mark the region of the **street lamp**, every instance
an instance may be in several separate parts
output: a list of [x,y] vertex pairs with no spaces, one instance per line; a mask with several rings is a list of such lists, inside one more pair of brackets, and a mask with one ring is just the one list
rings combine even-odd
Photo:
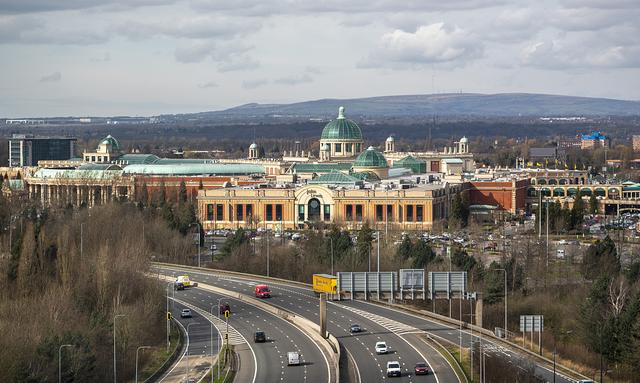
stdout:
[[[173,282],[167,282],[166,306],[167,324],[166,336],[167,340],[167,352],[169,352],[170,344],[170,330],[169,309],[169,286],[173,285],[175,283]],[[175,294],[175,290],[173,290],[173,294]]]
[[185,381],[189,380],[188,379],[189,367],[189,328],[191,325],[195,325],[199,323],[197,322],[193,322],[188,324],[187,325],[186,331],[187,335],[187,345],[185,354],[186,356],[185,376]]
[[[557,353],[556,346],[556,339],[554,335],[554,343],[553,362],[553,383],[557,382],[556,381],[556,357]],[[568,331],[560,332],[560,336],[564,335],[568,335],[572,333],[574,331],[570,330],[566,330]]]
[[504,313],[504,323],[505,339],[508,339],[507,326],[507,316],[508,300],[507,295],[508,297],[507,288],[507,270],[503,268],[494,269],[494,270],[499,271],[504,271],[504,300],[505,304]]
[[[220,320],[220,310],[221,300],[225,298],[220,298],[216,301],[218,301],[218,305],[217,316],[218,320]],[[220,343],[218,339],[217,344],[217,353],[219,357],[220,351]],[[219,377],[220,373],[220,364],[218,360],[217,367],[217,374]]]
[[119,317],[123,317],[127,315],[125,314],[118,314],[114,316],[113,325],[113,348],[114,346],[113,353],[113,360],[114,366],[113,364],[114,369],[113,374],[114,379],[114,383],[118,382],[117,381],[117,376],[116,349],[116,319]]
[[190,228],[193,225],[197,225],[198,227],[198,242],[197,246],[198,250],[198,267],[202,266],[201,265],[200,251],[201,239],[201,230],[200,223],[198,222],[194,222],[189,225]]
[[137,383],[138,381],[138,356],[139,350],[151,348],[151,346],[141,346],[137,348],[136,353],[136,358],[135,377],[135,382]]
[[61,353],[63,348],[66,347],[73,347],[73,345],[71,344],[64,344],[59,347],[59,383],[63,382],[62,381],[61,376],[62,375],[61,368]]
[[[213,346],[213,320],[210,321],[211,329],[211,338],[210,342],[211,356],[211,383],[215,382],[214,381],[213,368],[214,361]],[[219,340],[217,336],[216,338],[216,349],[220,348],[219,347]],[[213,319],[213,311],[215,306],[211,305],[211,316]]]
[[333,258],[334,260],[333,247],[333,239],[334,238],[330,237],[330,243],[331,267],[331,275],[335,274],[334,273],[334,263]]

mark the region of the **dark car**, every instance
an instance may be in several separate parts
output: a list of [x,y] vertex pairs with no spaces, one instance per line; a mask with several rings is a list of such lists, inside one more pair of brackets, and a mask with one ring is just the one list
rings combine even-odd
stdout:
[[352,324],[350,327],[350,332],[353,333],[359,333],[363,331],[363,330],[360,325],[356,324]]
[[257,343],[261,343],[266,342],[266,334],[262,331],[256,331],[254,335],[254,342]]
[[230,307],[228,303],[226,302],[222,303],[221,303],[219,307],[219,312],[221,315],[225,313],[225,311],[230,311]]
[[174,282],[174,289],[177,290],[184,290],[184,284],[180,282],[176,282],[175,284]]
[[427,375],[429,372],[427,364],[423,362],[419,362],[417,363],[416,363],[414,371],[415,373],[415,375]]

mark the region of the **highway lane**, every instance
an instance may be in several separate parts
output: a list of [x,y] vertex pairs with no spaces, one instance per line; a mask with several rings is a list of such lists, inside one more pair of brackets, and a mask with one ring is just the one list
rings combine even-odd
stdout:
[[[391,319],[395,322],[405,324],[441,337],[457,344],[460,338],[457,328],[437,322],[426,317],[411,314],[362,301],[340,301],[341,304],[357,308],[377,314],[383,317]],[[521,359],[532,361],[524,355],[508,349],[483,337],[482,341],[485,345],[488,354],[506,358],[516,364]],[[305,288],[271,282],[266,282],[274,289],[279,289],[289,293],[292,297],[296,296],[301,300],[313,301],[314,296],[313,292]],[[224,277],[208,274],[194,273],[190,271],[194,275],[199,274],[201,278],[219,279],[221,284],[229,288],[234,286],[243,290],[242,284],[252,284],[245,280],[235,277]],[[535,362],[535,373],[549,382],[553,381],[553,371]],[[462,343],[468,347],[471,341],[477,342],[481,340],[475,332],[472,336],[469,331],[462,331]],[[558,374],[555,382],[564,383],[572,383],[574,380]],[[295,299],[291,302],[282,302],[283,306],[290,310],[296,306]],[[310,314],[314,311],[308,307],[304,310]],[[317,312],[310,319],[317,320]],[[256,281],[260,281],[260,277],[256,275]],[[235,279],[241,282],[234,283]],[[244,288],[246,294],[248,290]]]
[[[401,333],[400,328],[389,323],[385,326],[381,324],[383,318],[370,318],[366,313],[346,309],[340,304],[331,303],[328,307],[328,329],[354,358],[362,382],[386,380],[386,362],[397,361],[401,363],[404,377],[392,379],[399,382],[458,382],[456,375],[441,355],[414,335]],[[287,285],[268,283],[274,293],[266,302],[317,322],[319,313],[318,300],[313,292],[305,289],[293,288]],[[236,278],[206,274],[190,271],[192,279],[249,295],[253,295],[254,282]],[[415,362],[426,361],[431,365],[437,366],[436,375],[414,376],[413,369]],[[386,355],[376,355],[374,350],[375,342],[380,340],[386,341],[391,347],[391,352]],[[360,334],[351,334],[348,329],[353,322],[360,324],[368,330]],[[409,328],[404,331],[417,331],[417,329]],[[166,270],[170,275],[174,270]]]
[[[286,321],[251,305],[228,297],[200,289],[198,287],[176,292],[176,297],[204,310],[210,311],[212,305],[217,307],[219,297],[224,302],[228,302],[232,313],[228,322],[251,343],[256,331],[265,331],[268,341],[264,343],[252,343],[251,347],[255,353],[258,369],[256,382],[326,382],[328,378],[328,372],[326,362],[323,355],[314,343],[298,329]],[[288,351],[297,351],[301,354],[302,366],[287,366],[287,355]]]

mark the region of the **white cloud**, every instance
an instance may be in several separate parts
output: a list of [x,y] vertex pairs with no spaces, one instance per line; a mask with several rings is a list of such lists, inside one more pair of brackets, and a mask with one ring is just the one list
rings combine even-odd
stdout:
[[254,80],[246,80],[242,82],[242,86],[244,89],[248,89],[248,90],[257,88],[268,84],[268,81],[265,79],[256,79]]
[[289,85],[291,86],[300,84],[305,83],[309,83],[313,81],[313,79],[310,75],[306,74],[302,74],[304,75],[294,76],[289,76],[281,78],[275,80],[274,83],[284,85]]
[[597,41],[592,41],[591,47],[585,42],[554,40],[536,42],[525,47],[521,54],[521,61],[523,65],[545,69],[564,70],[571,68],[635,68],[640,67],[640,45],[626,46],[603,44]]
[[62,77],[61,73],[57,71],[57,72],[52,73],[47,75],[42,76],[39,81],[39,82],[43,83],[52,82],[57,82],[61,81]]
[[389,66],[403,68],[434,63],[451,63],[464,64],[466,61],[481,57],[483,46],[471,33],[456,26],[450,26],[441,22],[419,27],[414,33],[397,30],[384,34],[380,39],[378,46],[361,65],[365,67]]

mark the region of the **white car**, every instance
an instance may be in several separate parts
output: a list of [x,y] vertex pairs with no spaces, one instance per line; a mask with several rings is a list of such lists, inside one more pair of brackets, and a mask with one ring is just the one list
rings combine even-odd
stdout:
[[375,347],[376,354],[385,354],[388,352],[388,348],[386,342],[382,341],[378,342],[376,342]]
[[298,352],[289,352],[287,353],[288,361],[288,365],[300,365],[300,356]]
[[183,309],[181,312],[181,318],[192,318],[192,314],[190,309]]
[[387,362],[387,376],[390,377],[401,377],[402,375],[401,366],[399,362],[397,361],[389,361],[391,362]]

